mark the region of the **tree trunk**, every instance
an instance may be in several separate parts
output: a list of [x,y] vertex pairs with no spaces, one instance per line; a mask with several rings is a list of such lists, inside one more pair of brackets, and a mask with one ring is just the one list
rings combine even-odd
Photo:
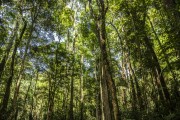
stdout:
[[[102,86],[104,93],[103,91],[104,100],[103,98],[104,104],[104,110],[105,120],[114,120],[112,119],[119,120],[120,118],[120,114],[117,99],[116,92],[116,88],[114,82],[112,78],[112,75],[110,65],[108,58],[108,56],[106,48],[106,29],[105,24],[106,18],[105,18],[107,10],[107,8],[105,8],[105,4],[103,0],[99,0],[99,11],[100,15],[99,16],[98,15],[99,19],[96,19],[97,32],[97,37],[99,40],[100,47],[101,51],[102,69]],[[108,107],[108,102],[110,102],[109,106]],[[108,92],[105,92],[106,91]]]
[[103,110],[102,112],[103,109],[100,108],[102,108],[102,104],[100,104],[104,102],[101,101],[101,94],[102,96],[101,91],[101,76],[100,78],[101,74],[99,67],[100,69],[100,61],[98,58],[96,61],[95,75],[93,76],[95,76],[96,84],[96,119],[98,120],[102,120],[102,114]]
[[153,24],[148,16],[148,19],[150,23],[152,30],[157,40],[160,47],[165,58],[165,60],[167,64],[169,70],[173,78],[175,84],[174,85],[174,93],[176,97],[179,97],[180,96],[178,92],[178,85],[179,87],[178,82],[176,76],[169,61],[168,56],[165,51],[163,47],[157,34],[154,28]]
[[[17,78],[14,94],[13,101],[13,108],[12,113],[17,113],[15,111],[19,110],[18,109],[17,101],[18,99],[20,87],[23,74],[25,65],[26,58],[28,49],[29,49],[29,45],[30,43],[33,30],[34,23],[32,23],[32,25],[30,29],[30,34],[28,40],[26,44],[24,55],[22,61],[20,69],[18,76],[18,80]],[[13,114],[12,117],[14,116]]]
[[12,82],[14,75],[14,64],[17,50],[18,46],[20,43],[22,39],[24,32],[25,32],[27,23],[25,22],[22,30],[20,34],[20,37],[17,39],[16,39],[14,48],[11,61],[10,72],[10,76],[7,81],[5,92],[3,99],[2,108],[1,106],[0,114],[0,118],[4,119],[4,116],[8,114],[6,114],[7,110],[7,107],[10,95],[10,90]]
[[[31,80],[26,93],[24,99],[23,108],[26,108],[25,106],[26,106],[28,95],[30,91],[31,86],[33,81],[33,78],[31,78]],[[23,109],[22,113],[20,117],[20,119],[24,118],[24,116],[26,112],[26,111],[27,110]]]
[[[159,62],[156,54],[151,43],[150,44],[150,40],[147,36],[145,29],[145,24],[147,15],[146,14],[148,13],[144,12],[142,13],[143,19],[144,20],[139,20],[139,18],[136,13],[132,13],[132,18],[134,25],[135,30],[138,30],[137,25],[135,22],[135,19],[138,19],[141,23],[142,21],[142,26],[140,26],[142,30],[141,35],[142,33],[143,39],[144,44],[145,42],[145,46],[148,50],[148,52],[152,59],[151,60],[153,64],[152,66],[152,70],[157,79],[158,82],[156,82],[161,84],[161,86],[162,90],[165,97],[168,103],[170,103],[170,95],[165,82],[164,78]],[[143,4],[146,4],[144,2],[143,0]],[[147,7],[145,5],[143,6]]]
[[162,71],[160,65],[158,61],[158,59],[153,48],[152,47],[151,43],[150,43],[148,38],[147,37],[146,35],[144,39],[144,40],[147,47],[148,48],[151,55],[152,56],[154,65],[153,64],[154,70],[153,68],[155,75],[156,73],[157,79],[161,84],[162,89],[165,97],[167,101],[171,102],[170,101],[170,95],[165,82]]
[[73,106],[74,94],[74,76],[75,62],[75,45],[76,35],[73,41],[73,54],[72,67],[71,81],[71,85],[69,86],[71,86],[71,90],[69,91],[71,91],[70,96],[70,103],[69,106],[70,104],[69,109],[69,119],[72,120],[74,119],[73,110],[73,108],[74,104]]
[[4,54],[2,61],[1,59],[0,68],[0,85],[2,81],[1,78],[2,74],[4,70],[7,59],[9,55],[11,49],[13,45],[13,42],[17,34],[18,26],[18,22],[16,22],[13,36],[12,35],[12,39],[11,37],[10,40],[5,52],[6,52],[5,55]]
[[138,119],[137,108],[137,101],[136,92],[133,80],[131,74],[130,77],[131,90],[132,96],[131,94],[132,97],[131,98],[132,110],[134,119]]
[[139,84],[136,76],[131,64],[130,59],[128,56],[129,60],[128,59],[129,63],[129,66],[130,72],[134,80],[137,92],[137,96],[139,105],[140,106],[140,110],[144,110],[145,106],[144,108],[144,103],[143,103],[141,90],[139,86]]
[[83,72],[84,66],[84,57],[82,54],[81,59],[81,72],[80,85],[80,120],[83,120],[84,118],[83,110],[84,112],[83,107],[84,109],[84,100],[83,102],[84,97],[83,92],[83,83],[84,81],[83,80],[84,76],[83,78],[84,74],[84,70]]

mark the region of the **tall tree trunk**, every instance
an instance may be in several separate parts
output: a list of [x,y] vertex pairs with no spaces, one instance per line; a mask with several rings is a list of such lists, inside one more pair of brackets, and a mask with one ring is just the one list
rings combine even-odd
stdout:
[[18,28],[18,22],[16,22],[15,25],[15,29],[13,30],[14,32],[13,37],[12,35],[12,39],[11,37],[10,40],[5,52],[6,52],[4,56],[3,57],[3,58],[0,63],[0,85],[2,81],[1,78],[2,74],[4,70],[7,59],[9,55],[11,49],[13,45],[13,42],[16,37]]
[[[69,84],[70,84],[72,83],[68,83],[68,89],[67,87],[67,91],[63,94],[65,94],[64,101],[62,107],[64,108],[65,107],[67,111],[64,111],[65,113],[64,117],[65,119],[69,119],[69,111],[70,113],[69,109],[70,111],[69,107],[70,108],[69,104],[65,104],[69,102],[70,101],[67,101],[69,94],[69,90],[70,92],[71,86]],[[65,42],[65,47],[68,52],[70,48],[69,45],[70,40],[68,39],[70,39],[70,35],[68,34],[70,34],[68,30],[67,36],[67,40]],[[69,59],[66,63],[66,74],[65,72],[66,76],[65,74],[66,78],[67,79],[69,80],[68,76],[70,67],[72,66],[69,65],[70,61]],[[70,94],[71,96],[71,93]]]
[[[142,26],[140,26],[142,30],[141,35],[142,33],[143,39],[144,44],[145,42],[145,46],[148,50],[149,55],[151,56],[151,60],[153,64],[152,66],[152,70],[154,74],[157,78],[157,81],[159,82],[156,82],[161,84],[161,86],[162,90],[165,97],[168,103],[170,103],[170,96],[169,92],[167,88],[167,86],[165,82],[164,78],[159,62],[156,54],[151,43],[150,44],[150,40],[147,36],[145,29],[145,24],[147,15],[146,11],[144,11],[143,10],[142,16],[143,18],[144,19],[140,20],[136,13],[131,13],[133,22],[134,24],[134,29],[137,30],[138,30],[137,25],[139,25],[135,23],[135,20],[138,19],[138,21],[142,22]],[[143,0],[144,7],[145,7],[144,9],[146,10],[146,4],[145,6],[145,1]]]
[[[72,70],[71,82],[71,86],[70,84],[71,88],[70,92],[71,90],[70,95],[70,103],[69,106],[70,104],[69,109],[69,116],[70,120],[73,120],[74,119],[73,110],[73,106],[75,105],[73,105],[74,91],[74,65],[73,63]],[[73,62],[74,64],[74,59]]]
[[169,61],[168,56],[165,51],[163,47],[157,34],[154,28],[153,24],[148,16],[148,19],[150,23],[152,30],[157,40],[160,47],[165,58],[165,60],[167,64],[169,70],[173,78],[175,84],[174,85],[174,93],[176,97],[179,97],[180,96],[178,92],[178,85],[179,87],[178,82],[176,76],[171,65]]
[[[55,58],[53,64],[54,69],[54,73],[51,73],[52,78],[51,76],[49,79],[49,94],[48,103],[48,107],[47,120],[49,120],[53,119],[54,105],[54,100],[56,91],[58,87],[57,88],[57,83],[58,77],[57,79],[58,71],[58,65],[60,64],[61,66],[61,60],[60,63],[58,61],[58,52],[59,48],[57,43],[57,47],[55,51]],[[60,75],[60,80],[61,78],[61,74]],[[61,69],[60,72],[61,73]]]
[[101,77],[100,72],[101,74],[99,67],[100,69],[100,60],[98,59],[97,58],[95,70],[95,74],[94,77],[95,75],[96,85],[96,119],[98,120],[102,120],[102,112],[103,112],[101,108],[102,108],[101,99],[101,94],[102,96],[101,91],[101,80],[99,79],[101,79],[100,75]]
[[35,120],[35,116],[33,115],[33,111],[35,108],[35,101],[34,103],[35,99],[38,99],[34,96],[38,93],[36,93],[37,86],[37,82],[39,78],[39,70],[37,69],[36,77],[34,89],[32,95],[30,105],[31,103],[30,107],[29,116],[29,120]]
[[14,48],[11,61],[10,70],[10,76],[7,81],[5,92],[3,99],[2,106],[0,112],[0,118],[4,119],[4,115],[5,116],[7,111],[7,107],[10,95],[10,90],[12,82],[14,75],[14,66],[16,54],[18,46],[20,43],[22,39],[24,33],[26,29],[27,24],[25,20],[23,28],[20,34],[20,37],[16,39]]
[[101,80],[102,95],[103,109],[104,115],[104,119],[107,120],[112,120],[112,114],[111,109],[110,106],[111,108],[110,102],[108,90],[107,84],[108,84],[105,78],[105,75],[103,75],[107,73],[105,73],[105,69],[106,68],[102,67],[104,65],[101,65],[101,75],[102,73],[101,77],[102,75]]
[[53,106],[54,102],[53,97],[54,92],[53,89],[53,82],[51,82],[55,79],[51,80],[53,79],[50,77],[49,78],[49,87],[48,100],[48,105],[47,118],[46,120],[51,120],[52,118],[53,110]]
[[139,105],[140,106],[140,110],[144,110],[144,103],[143,103],[141,90],[139,86],[139,84],[136,76],[131,64],[130,58],[128,57],[129,66],[130,72],[134,80],[137,92],[137,96]]
[[[114,120],[112,119],[119,120],[120,118],[120,114],[117,99],[116,92],[116,88],[114,82],[112,78],[112,75],[110,65],[108,58],[107,50],[106,45],[106,29],[105,24],[106,18],[105,18],[108,7],[105,7],[105,4],[103,0],[98,0],[97,2],[99,9],[99,14],[100,14],[97,19],[94,17],[96,23],[97,29],[97,37],[99,41],[101,53],[102,67],[102,87],[104,92],[103,93],[103,98],[104,104],[103,102],[104,108],[104,110],[105,120]],[[91,5],[91,0],[90,3]],[[110,104],[107,103],[109,102]],[[91,8],[92,10],[92,7]],[[105,92],[106,91],[108,92]]]
[[70,93],[70,103],[69,106],[70,104],[69,109],[69,119],[72,120],[74,119],[73,111],[74,103],[73,105],[74,95],[74,76],[75,62],[75,45],[76,35],[73,41],[73,53],[72,66],[71,82],[71,86],[70,84],[71,88]]
[[[24,99],[23,103],[24,101],[22,109],[23,108],[27,108],[24,106],[26,106],[28,95],[30,91],[31,86],[33,81],[33,78],[31,78],[31,80],[26,93]],[[26,112],[26,109],[23,109],[22,113],[20,117],[20,119],[23,119]]]
[[134,119],[138,119],[138,118],[137,114],[138,116],[137,111],[137,101],[136,92],[133,80],[132,76],[130,74],[130,78],[128,79],[130,79],[131,89],[131,94],[132,92],[131,97],[132,95],[131,100],[132,108]]
[[[30,29],[30,34],[28,40],[26,44],[24,55],[22,61],[20,69],[16,83],[14,94],[13,101],[13,108],[12,113],[17,113],[15,111],[19,110],[18,109],[17,101],[19,94],[20,87],[23,74],[25,65],[26,58],[30,43],[33,30],[34,24],[33,22],[32,25]],[[14,117],[14,115],[11,116]]]
[[[111,120],[113,119],[111,107],[110,97],[109,93],[110,94],[108,91],[107,81],[109,78],[110,77],[109,74],[110,71],[107,70],[107,57],[106,59],[107,55],[106,46],[105,42],[102,38],[101,34],[103,34],[100,32],[103,32],[99,29],[101,29],[100,21],[96,21],[97,25],[96,24],[97,28],[98,36],[101,52],[101,61],[102,63],[100,69],[101,69],[101,73],[102,79],[101,78],[102,93],[103,103],[104,119],[107,120]],[[101,44],[103,43],[104,42],[103,46],[103,48]],[[101,41],[102,39],[103,41]]]
[[154,65],[153,64],[154,70],[153,68],[155,75],[156,73],[157,79],[161,84],[164,95],[166,99],[166,100],[170,102],[170,95],[166,85],[162,71],[160,65],[158,61],[158,59],[152,46],[151,43],[150,43],[148,38],[147,37],[146,35],[144,39],[144,40],[147,47],[148,48],[151,55],[152,56]]
[[84,109],[83,111],[84,105],[84,101],[83,98],[84,100],[83,89],[83,84],[84,80],[83,82],[84,76],[83,78],[84,74],[84,69],[83,71],[84,67],[84,57],[82,54],[81,59],[81,72],[80,85],[80,120],[83,120],[84,118],[84,112],[83,114]]

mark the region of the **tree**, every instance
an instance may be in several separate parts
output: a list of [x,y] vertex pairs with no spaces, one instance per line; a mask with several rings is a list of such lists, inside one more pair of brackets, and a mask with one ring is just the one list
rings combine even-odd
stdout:
[[32,0],[0,0],[0,62],[0,119],[5,120],[17,120],[22,119],[37,120],[60,120],[74,120],[94,119],[101,120],[140,119],[179,119],[179,81],[180,74],[179,43],[179,9],[180,5],[177,0],[110,0]]

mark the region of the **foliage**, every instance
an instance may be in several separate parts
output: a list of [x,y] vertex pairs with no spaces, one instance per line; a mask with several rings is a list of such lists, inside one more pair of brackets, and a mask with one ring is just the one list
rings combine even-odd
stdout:
[[[180,2],[176,0],[79,0],[2,0],[0,2],[0,102],[0,119],[5,120],[20,119],[59,120],[57,119],[67,120],[73,118],[79,120],[89,120],[102,119],[107,115],[104,106],[105,99],[104,94],[106,89],[111,112],[115,112],[113,109],[113,94],[115,93],[122,120],[131,119],[163,119],[167,120],[174,119],[179,119],[180,111],[180,95],[179,91],[180,77],[180,42],[179,38],[180,32]],[[116,84],[113,93],[108,79],[110,79]],[[103,86],[104,80],[108,86]],[[116,119],[111,116],[112,120]]]

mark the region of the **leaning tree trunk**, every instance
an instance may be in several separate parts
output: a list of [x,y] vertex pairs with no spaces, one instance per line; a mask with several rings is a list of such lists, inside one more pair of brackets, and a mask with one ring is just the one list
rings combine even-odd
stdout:
[[157,40],[160,47],[165,58],[165,60],[167,64],[167,66],[173,78],[175,84],[174,87],[174,93],[176,97],[179,97],[180,96],[178,92],[178,85],[179,87],[178,83],[177,78],[170,63],[168,57],[168,56],[165,51],[163,47],[157,34],[154,28],[153,24],[148,16],[148,19],[150,23],[152,30],[152,31],[154,34]]
[[18,22],[16,22],[15,29],[13,30],[14,32],[13,37],[12,35],[12,39],[11,37],[10,40],[5,52],[5,53],[0,63],[0,85],[2,81],[1,78],[3,72],[6,64],[7,59],[9,56],[10,51],[13,45],[14,39],[16,38],[18,27]]
[[149,50],[149,52],[150,52],[153,59],[154,66],[153,64],[154,70],[153,68],[155,75],[156,73],[157,79],[161,84],[164,95],[167,101],[170,102],[170,96],[169,92],[167,88],[167,86],[165,82],[164,77],[162,73],[162,71],[160,65],[158,61],[158,59],[153,48],[152,47],[151,43],[150,43],[148,38],[147,37],[146,35],[144,39],[146,45]]
[[7,113],[5,112],[7,112],[7,108],[10,95],[10,90],[12,82],[14,75],[14,67],[16,55],[17,50],[18,46],[20,43],[22,39],[24,33],[26,29],[27,24],[25,20],[25,22],[23,28],[20,34],[20,37],[16,39],[15,44],[12,55],[10,67],[10,75],[7,81],[5,92],[3,99],[2,106],[0,112],[0,118],[5,119],[7,119],[3,117],[6,117]]
[[30,29],[30,34],[28,40],[26,44],[24,55],[22,61],[19,73],[18,78],[16,82],[15,91],[14,90],[13,104],[12,117],[14,117],[16,118],[17,116],[18,115],[14,116],[14,113],[18,113],[16,111],[18,110],[17,99],[18,101],[19,92],[21,84],[21,81],[22,79],[25,66],[25,62],[26,60],[27,54],[29,47],[30,43],[33,30],[34,23],[32,23],[32,25]]
[[[155,76],[156,76],[157,82],[161,84],[161,88],[162,90],[167,103],[170,103],[171,99],[170,101],[170,95],[165,82],[164,77],[162,73],[161,67],[158,60],[157,56],[153,47],[150,41],[150,40],[147,35],[145,28],[146,19],[147,15],[146,10],[147,9],[145,3],[145,1],[143,0],[143,3],[145,8],[143,10],[145,11],[141,11],[142,17],[142,19],[140,19],[136,12],[131,12],[132,18],[132,20],[134,24],[134,28],[135,30],[139,30],[139,28],[137,27],[141,27],[141,32],[138,34],[142,34],[140,35],[143,36],[143,41],[141,41],[145,44],[144,45],[148,50],[148,52],[152,59],[151,60],[153,64],[152,66],[152,70]],[[142,23],[141,26],[138,26],[139,24],[135,21],[138,21]]]

